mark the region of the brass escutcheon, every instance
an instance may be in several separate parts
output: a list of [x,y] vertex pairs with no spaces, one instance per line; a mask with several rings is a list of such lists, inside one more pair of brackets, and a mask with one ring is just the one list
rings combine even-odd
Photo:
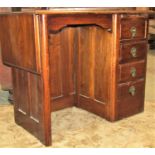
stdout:
[[137,31],[136,27],[131,27],[130,30],[132,38],[136,36]]
[[133,58],[134,56],[134,59],[137,55],[137,51],[136,47],[132,47],[130,52]]
[[136,77],[136,68],[134,67],[133,66],[130,70],[130,72],[132,77]]
[[136,91],[136,90],[135,86],[131,86],[130,88],[129,86],[129,92],[133,97],[135,95]]

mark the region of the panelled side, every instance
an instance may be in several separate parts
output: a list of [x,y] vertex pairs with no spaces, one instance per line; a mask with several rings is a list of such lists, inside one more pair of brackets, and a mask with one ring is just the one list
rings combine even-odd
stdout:
[[85,26],[87,27],[83,27],[79,28],[78,35],[78,67],[78,79],[77,77],[78,85],[78,107],[85,109],[103,117],[106,117],[106,111],[108,104],[109,106],[110,85],[111,65],[110,67],[111,49],[112,33],[107,31],[107,29],[103,29],[97,26]]
[[[15,122],[38,138],[43,144],[47,145],[51,145],[51,115],[49,93],[50,95],[49,82],[49,64],[48,57],[47,31],[47,27],[46,16],[40,15],[34,15],[26,14],[28,15],[20,14],[14,15],[8,15],[0,17],[2,20],[2,30],[7,34],[1,32],[1,37],[3,57],[3,61],[9,64],[12,68],[13,84],[14,106]],[[40,61],[41,66],[38,65]]]
[[76,47],[74,46],[76,43],[76,35],[75,37],[76,28],[69,27],[65,28],[60,32],[55,34],[51,33],[49,33],[49,46],[50,66],[50,82],[51,92],[52,110],[58,110],[66,107],[73,106],[75,102],[75,86],[76,78],[75,80],[76,69],[75,67],[76,59],[75,55],[76,51]]
[[39,67],[38,60],[36,55],[38,54],[36,50],[35,51],[34,26],[34,22],[33,18],[34,18],[32,14],[10,14],[6,15],[1,15],[0,18],[0,23],[1,27],[0,32],[0,38],[2,53],[2,57],[4,64],[8,65],[9,66],[18,68],[32,72],[39,73]]

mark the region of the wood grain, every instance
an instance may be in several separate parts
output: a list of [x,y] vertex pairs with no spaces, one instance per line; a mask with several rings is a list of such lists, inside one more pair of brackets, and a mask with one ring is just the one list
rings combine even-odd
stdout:
[[[18,15],[4,16],[0,16],[1,25],[0,34],[1,46],[2,50],[2,54],[3,62],[6,64],[10,66],[15,66],[13,67],[24,69],[32,72],[39,73],[37,66],[37,62],[36,57],[37,54],[35,49],[34,38],[34,23],[33,16],[31,15],[20,15],[16,14]],[[5,31],[5,36],[4,34]]]
[[[122,40],[131,39],[142,39],[146,38],[146,31],[145,26],[146,28],[146,22],[145,18],[143,19],[144,18],[140,18],[132,17],[131,16],[127,18],[122,18],[121,21],[121,36],[120,36]],[[134,38],[132,36],[131,30],[133,26],[136,30],[136,34]]]
[[[85,26],[87,27],[81,27],[78,32],[79,39],[78,40],[79,57],[78,62],[78,78],[77,80],[79,85],[78,88],[78,95],[79,97],[77,106],[85,109],[92,112],[97,113],[103,116],[105,116],[105,109],[109,102],[108,97],[109,99],[110,83],[109,79],[110,73],[108,68],[110,62],[108,61],[111,56],[111,47],[109,44],[111,41],[112,34],[101,28],[96,26],[89,27]],[[95,106],[102,107],[102,111],[103,112],[96,110],[100,108],[95,109]],[[84,100],[90,101],[90,105],[89,104],[85,104]],[[88,106],[92,106],[93,108],[88,107]]]
[[[145,84],[143,79],[139,79],[138,81],[130,82],[122,84],[121,83],[118,87],[118,98],[117,103],[118,101],[117,112],[117,119],[121,119],[125,117],[130,116],[143,111],[144,109],[144,86]],[[136,90],[136,93],[133,97],[129,92],[129,87],[131,86],[135,86]]]
[[[51,82],[50,86],[52,90],[51,93],[51,98],[53,102],[53,106],[56,110],[64,108],[68,106],[74,105],[75,101],[74,102],[75,89],[75,85],[76,81],[75,76],[76,72],[75,67],[75,42],[75,34],[74,34],[76,29],[70,27],[68,28],[63,30],[59,33],[55,34],[49,33],[49,45],[50,65],[50,84]],[[71,102],[67,103],[66,97],[67,98],[71,98],[72,104]],[[64,98],[64,102],[63,104],[63,100]]]
[[97,25],[103,28],[110,29],[111,29],[112,24],[111,21],[112,16],[110,14],[108,15],[99,15],[95,14],[97,15],[92,14],[91,16],[86,14],[85,16],[85,14],[81,15],[76,14],[72,15],[57,15],[51,16],[49,15],[48,23],[49,27],[49,30],[54,32],[57,31],[58,31],[65,27],[73,25]]
[[21,70],[13,68],[12,70],[13,82],[13,86],[14,94],[13,92],[14,100],[14,109],[15,119],[16,123],[20,125],[37,137],[37,138],[42,139],[43,139],[44,136],[42,130],[41,131],[42,117],[42,94],[41,77],[37,75]]
[[[118,81],[121,82],[132,81],[138,79],[136,78],[140,78],[144,77],[145,73],[145,61],[143,58],[142,60],[129,63],[127,63],[119,65],[119,74]],[[134,76],[132,76],[131,71],[133,69],[135,69],[136,73],[136,75]]]
[[[49,81],[49,72],[48,53],[47,38],[47,34],[46,17],[44,16],[40,18],[39,18],[41,26],[40,32],[42,33],[41,38],[39,35],[39,39],[42,44],[36,49],[41,49],[41,66],[42,64],[41,71],[41,75],[36,74],[25,70],[19,69],[13,66],[12,72],[13,78],[13,86],[15,103],[14,105],[15,119],[16,123],[20,125],[35,136],[43,143],[46,145],[50,145],[51,143],[51,107]],[[39,25],[36,26],[40,27]]]
[[[125,42],[121,43],[120,55],[119,59],[120,57],[120,63],[124,63],[125,62],[138,60],[143,59],[146,57],[147,49],[147,42],[145,41],[136,42],[134,41],[135,42],[127,41],[129,42]],[[131,49],[133,48],[136,48],[136,57],[133,57],[131,53]]]

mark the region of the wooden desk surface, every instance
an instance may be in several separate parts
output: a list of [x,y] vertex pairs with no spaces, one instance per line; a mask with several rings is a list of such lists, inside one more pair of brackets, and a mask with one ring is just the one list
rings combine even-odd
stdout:
[[122,13],[135,14],[139,13],[154,14],[155,12],[151,10],[128,10],[122,9],[120,10],[116,9],[94,8],[66,8],[60,7],[62,8],[52,8],[49,10],[27,10],[27,11],[25,10],[21,12],[6,12],[6,13],[4,12],[0,14],[14,14],[18,13],[18,14],[22,13],[39,14],[113,14],[117,13],[120,14]]

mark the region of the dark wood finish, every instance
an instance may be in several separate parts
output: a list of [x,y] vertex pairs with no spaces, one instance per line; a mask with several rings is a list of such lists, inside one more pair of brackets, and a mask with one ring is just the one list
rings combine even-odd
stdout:
[[[144,107],[144,96],[146,68],[147,36],[147,19],[146,12],[142,11],[104,11],[101,9],[77,9],[71,8],[69,9],[54,9],[49,11],[37,10],[20,13],[6,14],[0,15],[0,20],[3,28],[0,31],[2,43],[3,60],[5,64],[10,65],[13,71],[13,84],[15,91],[15,118],[16,122],[32,133],[46,145],[51,145],[51,112],[68,107],[75,106],[94,113],[110,121],[114,121],[143,111]],[[130,51],[133,46],[137,49],[136,57],[131,57]],[[132,38],[130,30],[131,27],[136,28],[136,35]],[[130,70],[134,66],[136,70],[136,76],[132,78]],[[134,86],[132,92],[128,92],[131,86]],[[13,24],[7,25],[11,22]],[[17,35],[12,35],[13,33]]]
[[[123,82],[135,80],[135,79],[144,77],[145,75],[145,64],[146,64],[144,60],[140,60],[142,61],[137,61],[129,63],[127,63],[119,65],[119,82]],[[136,69],[135,72],[136,70],[135,76],[132,76],[132,69]]]
[[38,16],[36,17],[40,18],[40,27],[39,26],[37,27],[41,29],[39,29],[38,32],[41,32],[41,35],[39,36],[39,33],[36,34],[36,36],[41,38],[40,39],[41,45],[40,49],[41,53],[41,67],[42,75],[41,73],[43,88],[43,94],[42,92],[43,97],[42,108],[42,112],[41,116],[43,117],[43,121],[42,126],[44,136],[40,138],[43,143],[48,146],[49,145],[51,145],[51,109],[52,109],[50,97],[51,88],[50,87],[50,73],[49,56],[48,39],[48,31],[47,20],[47,16],[45,15],[40,16],[42,17]]
[[[147,49],[147,42],[145,41],[142,41],[138,42],[125,42],[121,44],[120,55],[120,63],[123,63],[129,61],[135,61],[137,59],[144,59],[146,57]],[[132,48],[136,48],[136,55],[134,58],[131,53]]]
[[[75,73],[76,75],[75,68],[75,47],[76,49],[75,42],[76,37],[75,34],[75,29],[70,27],[71,28],[63,29],[61,33],[57,33],[55,34],[49,33],[49,46],[50,64],[51,68],[50,73],[50,86],[52,90],[50,95],[53,102],[53,111],[54,109],[56,110],[60,109],[59,106],[62,110],[62,108],[64,104],[64,108],[69,106],[74,105],[75,101],[74,102],[75,90]],[[61,105],[60,107],[59,104]]]
[[99,102],[89,98],[83,97],[85,96],[81,96],[80,95],[78,104],[77,106],[88,111],[98,115],[104,118],[106,117],[106,106],[108,105],[104,104],[103,104]]
[[13,86],[14,94],[13,92],[14,98],[14,109],[15,119],[16,123],[20,125],[30,132],[38,138],[44,141],[43,120],[43,107],[42,102],[43,104],[43,98],[42,94],[43,88],[41,80],[41,77],[38,75],[27,72],[26,71],[13,68],[12,70],[13,80]]
[[[2,47],[3,55],[2,53],[4,63],[11,65],[12,67],[14,98],[14,105],[15,119],[16,123],[20,125],[30,132],[42,141],[46,145],[51,144],[51,114],[50,116],[51,111],[50,102],[49,73],[48,69],[49,65],[48,60],[49,56],[48,56],[47,33],[47,24],[45,15],[40,17],[31,15],[14,15],[12,16],[0,16],[2,24],[1,34],[1,39]],[[41,63],[41,69],[37,69],[36,59],[41,58],[40,60],[37,60],[37,63]],[[8,25],[9,29],[6,30],[8,22],[13,22],[14,25]],[[41,76],[37,71],[41,70]],[[2,34],[4,30],[6,36]],[[42,43],[41,45],[37,42]],[[41,50],[41,57],[40,55]]]
[[65,108],[71,107],[75,105],[75,95],[69,95],[67,96],[59,97],[56,99],[51,99],[52,104],[52,108],[51,111],[55,111],[64,109]]
[[[121,27],[120,40],[121,45],[120,48],[119,62],[118,64],[119,68],[118,77],[117,99],[116,106],[116,119],[122,119],[122,118],[130,116],[143,111],[144,107],[144,94],[145,86],[146,66],[146,62],[147,44],[146,46],[147,40],[148,27],[147,18],[144,17],[146,16],[131,15],[126,16],[128,17],[124,16],[121,20],[121,24],[120,22]],[[133,26],[136,30],[136,35],[132,37],[131,29]],[[132,48],[136,48],[136,56],[134,56],[130,53]],[[135,76],[132,76],[131,70],[135,70],[136,72]]]
[[111,21],[112,17],[109,13],[109,15],[96,15],[92,14],[91,16],[87,15],[89,14],[83,15],[73,14],[75,15],[64,15],[60,16],[62,15],[49,16],[48,24],[49,26],[49,30],[52,31],[57,31],[65,27],[72,25],[97,25],[103,28],[110,29],[111,29],[112,23],[111,24],[112,20]]
[[142,14],[142,15],[145,14],[145,15],[148,14],[154,14],[154,11],[148,10],[149,11],[143,10],[134,10],[132,7],[131,10],[122,8],[123,9],[119,9],[119,11],[115,6],[115,9],[108,9],[108,8],[106,9],[102,7],[95,7],[97,8],[93,7],[89,8],[90,7],[84,8],[86,7],[73,8],[75,7],[68,8],[64,7],[63,9],[63,7],[59,8],[55,8],[51,7],[53,8],[49,10],[34,10],[26,11],[25,9],[25,13],[23,10],[23,13],[38,14],[56,15],[67,15],[65,14],[69,15],[82,14],[90,14],[88,15],[97,14],[116,14],[117,12],[118,16],[120,14],[128,15],[129,13],[129,15],[133,14],[134,15],[138,15],[138,16]]
[[[124,118],[125,117],[130,116],[134,114],[138,113],[144,110],[144,83],[145,85],[144,79],[141,79],[133,82],[123,83],[118,85],[118,91],[117,108],[117,118],[120,119]],[[134,96],[132,96],[129,92],[130,85],[131,86],[135,86],[136,91]]]
[[[31,15],[19,15],[17,14],[10,17],[11,16],[1,16],[1,30],[2,34],[4,31],[6,35],[0,34],[1,38],[1,43],[3,46],[1,47],[3,52],[2,53],[3,60],[4,64],[18,68],[24,69],[33,72],[38,72],[37,64],[36,55],[39,53],[36,53],[35,49],[34,36],[35,38],[34,31],[34,23],[33,16]],[[6,28],[7,26],[7,30],[6,32]]]
[[106,116],[105,118],[110,121],[116,121],[117,119],[117,114],[116,116],[117,108],[117,101],[116,103],[117,97],[117,84],[118,74],[117,76],[118,70],[119,55],[120,47],[120,41],[119,43],[120,35],[120,15],[116,14],[113,14],[112,20],[113,24],[112,28],[113,32],[112,36],[111,45],[110,45],[112,49],[111,57],[108,59],[109,67],[111,68],[107,68],[108,72],[110,72],[110,76],[108,77],[107,78],[109,82],[109,96],[108,101],[109,99],[109,104],[107,104],[106,109]]
[[[8,97],[9,102],[13,103],[12,102],[12,93],[10,93],[10,91],[12,88],[12,82],[11,73],[11,69],[3,64],[2,62],[1,51],[1,44],[0,46],[0,89],[4,90],[9,91],[9,99]],[[11,12],[11,7],[0,7],[0,12]]]
[[[98,105],[101,109],[105,108],[108,103],[109,105],[109,90],[110,82],[111,81],[107,80],[110,76],[111,73],[110,68],[110,61],[108,61],[112,56],[112,50],[110,44],[112,37],[111,33],[107,32],[107,31],[96,26],[92,26],[90,27],[83,27],[79,28],[78,35],[78,50],[79,48],[78,55],[79,59],[78,66],[78,75],[77,79],[78,83],[78,97],[77,106],[78,106],[91,111],[92,112],[96,113],[96,108],[92,108],[85,106],[81,103],[79,102],[83,102],[84,105],[84,99],[86,100],[86,104],[90,99],[90,104]],[[106,111],[102,110],[102,112],[100,112],[100,115],[104,116]],[[95,41],[98,40],[97,42]]]
[[[146,38],[146,31],[145,26],[146,28],[147,23],[145,19],[146,18],[137,18],[133,17],[130,17],[126,18],[122,18],[121,21],[121,38],[122,40],[131,39],[141,39]],[[131,31],[132,27],[136,28],[136,33],[135,37],[132,37],[132,35]]]
[[2,63],[1,50],[0,51],[0,89],[4,90],[8,90],[12,88],[12,84],[11,79],[12,81],[11,76],[11,72],[10,68],[6,66]]

